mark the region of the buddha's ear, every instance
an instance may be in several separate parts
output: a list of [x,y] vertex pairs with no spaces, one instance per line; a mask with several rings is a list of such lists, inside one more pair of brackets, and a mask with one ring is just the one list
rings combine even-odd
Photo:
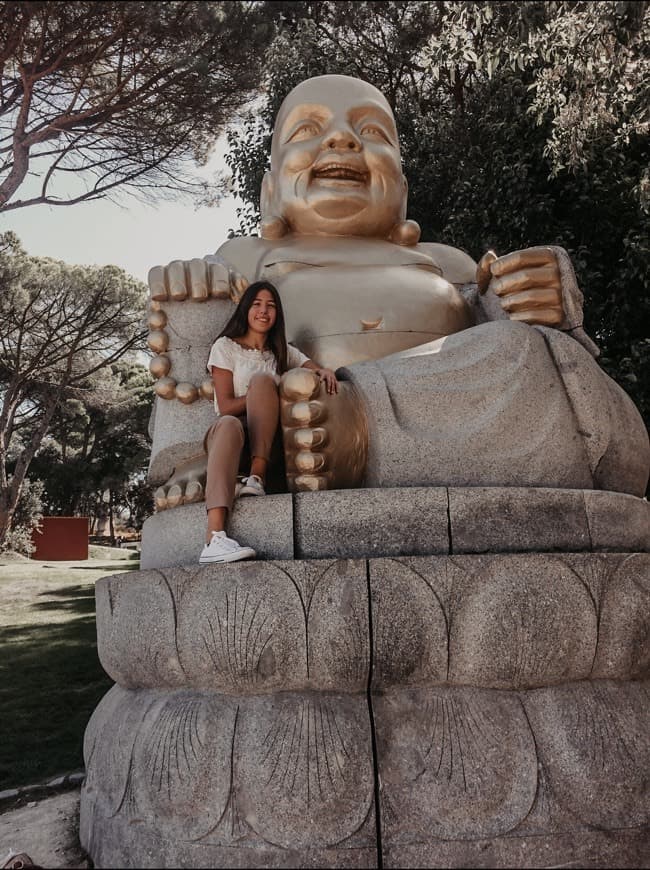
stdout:
[[421,230],[419,224],[412,220],[406,220],[408,193],[408,183],[406,178],[403,174],[402,178],[403,190],[403,197],[400,209],[399,219],[390,231],[388,238],[391,242],[403,246],[414,246],[420,241]]
[[275,213],[274,194],[275,185],[272,171],[267,171],[264,175],[261,187],[260,202],[261,219],[260,230],[262,237],[266,239],[276,239],[281,238],[288,233],[288,226],[280,215]]
[[393,226],[388,237],[390,241],[401,246],[414,246],[420,241],[421,229],[418,223],[412,220],[401,220]]
[[274,182],[271,170],[264,173],[261,188],[260,201],[261,218],[263,222],[273,211],[272,206],[274,187]]

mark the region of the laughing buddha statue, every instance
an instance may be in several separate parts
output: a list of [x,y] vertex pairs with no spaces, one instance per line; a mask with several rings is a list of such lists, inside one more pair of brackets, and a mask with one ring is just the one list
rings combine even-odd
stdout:
[[[280,386],[287,481],[290,491],[351,487],[434,486],[528,486],[612,490],[642,496],[647,483],[650,453],[645,425],[629,397],[601,370],[594,358],[599,352],[582,328],[582,298],[567,251],[555,246],[534,247],[499,257],[488,251],[477,264],[464,252],[442,244],[420,242],[420,226],[406,218],[407,192],[394,117],[388,102],[374,86],[354,78],[329,74],[304,81],[290,92],[279,109],[272,140],[271,167],[263,180],[261,237],[238,237],[225,242],[213,256],[151,269],[153,370],[159,401],[178,400],[186,405],[210,396],[211,383],[178,382],[166,353],[165,325],[174,302],[226,298],[231,307],[249,283],[266,278],[278,287],[284,306],[288,341],[322,365],[338,370],[339,394],[328,395],[313,370],[297,369],[285,373]],[[162,463],[154,471],[158,509],[203,499],[204,458],[175,452],[172,476]]]

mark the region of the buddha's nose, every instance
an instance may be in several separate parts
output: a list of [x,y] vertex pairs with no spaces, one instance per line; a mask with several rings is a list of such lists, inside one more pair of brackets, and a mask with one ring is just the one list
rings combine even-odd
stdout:
[[324,148],[334,150],[344,150],[361,151],[361,142],[351,128],[342,125],[326,136],[324,142]]

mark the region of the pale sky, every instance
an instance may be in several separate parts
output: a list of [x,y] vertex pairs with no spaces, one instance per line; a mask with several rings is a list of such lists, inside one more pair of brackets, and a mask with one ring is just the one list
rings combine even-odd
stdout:
[[[0,231],[14,230],[29,254],[56,258],[72,264],[117,265],[141,280],[146,281],[149,269],[155,265],[163,265],[174,259],[190,259],[212,253],[226,240],[229,229],[238,227],[236,213],[237,201],[233,198],[225,199],[218,207],[195,209],[191,204],[167,202],[156,205],[144,205],[131,198],[123,197],[121,206],[105,200],[66,206],[31,206],[6,213],[0,217]],[[210,174],[225,167],[223,160],[224,143],[220,141],[206,171]]]

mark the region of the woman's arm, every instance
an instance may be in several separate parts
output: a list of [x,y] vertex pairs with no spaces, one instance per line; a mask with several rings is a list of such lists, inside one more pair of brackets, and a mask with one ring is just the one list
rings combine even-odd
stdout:
[[325,384],[327,392],[331,394],[338,392],[338,382],[335,374],[333,370],[326,368],[320,367],[311,360],[306,360],[301,367],[304,367],[314,371]]
[[234,397],[233,373],[230,370],[212,366],[211,373],[220,414],[225,415],[240,416],[244,414],[246,410],[246,397]]

